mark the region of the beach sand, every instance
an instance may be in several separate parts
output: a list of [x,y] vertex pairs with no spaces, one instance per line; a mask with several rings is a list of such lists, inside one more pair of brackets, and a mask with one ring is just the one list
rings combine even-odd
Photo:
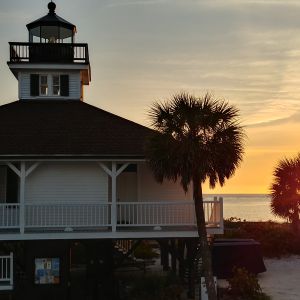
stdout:
[[264,260],[267,270],[268,271],[259,275],[259,281],[262,288],[265,293],[272,297],[272,300],[300,300],[300,256],[289,256],[289,257],[278,259],[269,259],[265,258]]

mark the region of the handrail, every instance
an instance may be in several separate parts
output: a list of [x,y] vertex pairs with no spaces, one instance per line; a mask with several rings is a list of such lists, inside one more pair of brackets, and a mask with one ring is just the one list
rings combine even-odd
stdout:
[[15,63],[22,63],[26,62],[39,63],[49,63],[47,62],[56,63],[89,63],[89,59],[88,44],[84,43],[41,43],[19,42],[9,42],[10,52],[10,62]]
[[[149,226],[153,227],[162,226],[196,226],[196,218],[194,205],[194,201],[180,201],[122,202],[116,202],[117,211],[113,219],[111,213],[112,202],[82,203],[25,203],[25,208],[23,217],[25,221],[25,229],[42,228],[46,230],[52,228],[68,229],[77,228],[99,228],[105,226],[109,227],[116,226],[116,228]],[[204,200],[203,205],[206,225],[211,228],[223,229],[223,207],[222,198],[211,200]],[[19,203],[0,203],[0,229],[12,229],[20,228],[20,223],[21,213]]]

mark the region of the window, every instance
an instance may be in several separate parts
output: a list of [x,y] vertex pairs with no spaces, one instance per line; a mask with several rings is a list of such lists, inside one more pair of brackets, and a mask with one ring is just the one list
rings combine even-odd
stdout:
[[40,96],[51,96],[49,97],[59,96],[68,97],[69,95],[69,75],[66,74],[60,75],[38,74],[30,74],[30,95],[35,97]]
[[48,94],[48,76],[46,75],[40,75],[40,95],[43,96],[47,96]]
[[60,95],[60,77],[57,75],[55,75],[51,78],[53,79],[52,82],[52,89],[53,95],[58,96]]

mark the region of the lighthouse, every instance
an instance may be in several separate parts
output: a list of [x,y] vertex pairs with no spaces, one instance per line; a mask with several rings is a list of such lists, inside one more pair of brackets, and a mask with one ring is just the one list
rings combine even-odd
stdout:
[[[100,299],[114,299],[113,278],[114,267],[113,262],[120,254],[127,259],[141,239],[158,240],[162,248],[164,266],[168,269],[168,257],[169,241],[176,245],[181,243],[182,255],[192,253],[195,244],[190,240],[198,237],[192,193],[185,193],[179,181],[164,180],[162,184],[157,182],[147,163],[145,152],[145,143],[153,131],[146,127],[87,103],[83,99],[83,87],[90,84],[91,76],[88,45],[75,42],[76,26],[56,14],[56,5],[50,1],[47,15],[27,25],[28,42],[10,42],[8,66],[18,81],[19,100],[0,106],[0,288],[17,299],[47,300],[66,299],[91,299],[96,290]],[[207,230],[210,235],[223,233],[223,201],[216,198],[204,202]]]
[[55,13],[56,5],[54,2],[49,2],[48,7],[49,11],[47,15],[32,22],[27,25],[29,39],[28,42],[10,42],[10,58],[8,65],[10,69],[18,81],[19,100],[49,100],[53,99],[58,100],[83,100],[83,85],[89,85],[91,77],[88,48],[88,45],[83,43],[75,43],[76,26],[62,18]]

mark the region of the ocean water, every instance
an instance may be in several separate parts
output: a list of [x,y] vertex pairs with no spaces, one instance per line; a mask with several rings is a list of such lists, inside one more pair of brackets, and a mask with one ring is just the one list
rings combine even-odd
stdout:
[[272,213],[270,207],[270,196],[263,194],[226,194],[224,195],[204,195],[204,199],[212,200],[214,196],[223,197],[224,211],[224,218],[227,219],[231,217],[235,217],[239,218],[243,220],[252,221],[266,221],[270,220],[280,222],[284,222],[285,220],[281,218],[275,217]]

